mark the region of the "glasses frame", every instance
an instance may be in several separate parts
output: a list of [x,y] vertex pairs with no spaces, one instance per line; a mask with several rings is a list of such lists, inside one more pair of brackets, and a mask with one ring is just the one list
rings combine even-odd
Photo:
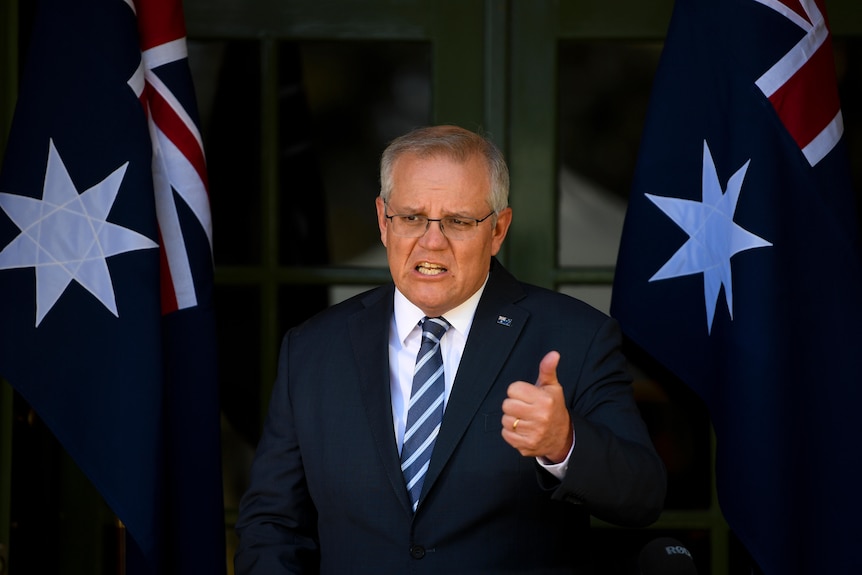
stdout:
[[[456,216],[448,216],[441,218],[432,218],[419,214],[395,214],[389,215],[384,209],[384,217],[391,223],[395,217],[411,217],[425,219],[425,227],[421,235],[413,236],[405,236],[398,234],[394,234],[400,237],[411,238],[422,238],[427,232],[431,222],[438,222],[441,232],[447,239],[451,239],[457,241],[462,241],[470,238],[453,238],[447,235],[443,223],[445,219],[458,219],[467,222],[474,222],[474,228],[478,228],[479,224],[496,214],[496,210],[492,210],[489,214],[481,218],[477,218]],[[385,204],[385,208],[388,209],[388,204]]]

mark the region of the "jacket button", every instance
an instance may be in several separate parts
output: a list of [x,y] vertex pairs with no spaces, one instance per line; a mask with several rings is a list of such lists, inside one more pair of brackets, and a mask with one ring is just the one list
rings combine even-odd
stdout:
[[426,551],[424,547],[420,545],[412,545],[410,548],[410,554],[413,559],[422,559],[425,555]]

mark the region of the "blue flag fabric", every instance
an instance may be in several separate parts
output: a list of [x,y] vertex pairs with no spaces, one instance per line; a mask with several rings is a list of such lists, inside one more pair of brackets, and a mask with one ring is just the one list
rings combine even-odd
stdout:
[[41,0],[0,179],[0,374],[30,403],[128,529],[127,573],[224,573],[226,569],[218,397],[215,364],[211,236],[205,171],[192,87],[186,57],[181,5],[178,1]]
[[716,476],[719,502],[727,522],[766,574],[862,573],[862,521],[862,417],[858,416],[862,397],[862,264],[856,202],[850,181],[830,38],[822,2],[790,0],[677,0],[655,81],[618,257],[611,310],[631,341],[696,391],[707,404],[717,437]]

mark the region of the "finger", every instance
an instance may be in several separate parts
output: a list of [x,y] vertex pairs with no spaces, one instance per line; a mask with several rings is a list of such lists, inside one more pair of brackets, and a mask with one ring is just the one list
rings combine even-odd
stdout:
[[551,351],[544,356],[539,365],[539,374],[536,383],[537,388],[547,385],[559,385],[556,372],[560,359],[560,354],[556,351]]
[[511,413],[517,410],[526,408],[534,399],[537,392],[535,384],[523,381],[518,381],[511,383],[507,389],[507,398],[504,400],[503,407],[504,412]]
[[517,433],[519,428],[519,426],[523,424],[523,420],[519,417],[511,415],[504,415],[501,419],[501,424],[503,429]]

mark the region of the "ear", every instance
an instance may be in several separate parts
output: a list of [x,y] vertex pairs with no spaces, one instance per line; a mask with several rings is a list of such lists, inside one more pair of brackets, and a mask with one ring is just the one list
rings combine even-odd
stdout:
[[497,255],[507,234],[510,225],[512,221],[512,211],[509,206],[498,214],[494,228],[492,231],[491,252],[492,255]]
[[377,214],[378,224],[380,232],[381,240],[384,246],[387,246],[387,230],[388,232],[387,221],[385,215],[385,205],[382,198],[378,196],[375,202]]

